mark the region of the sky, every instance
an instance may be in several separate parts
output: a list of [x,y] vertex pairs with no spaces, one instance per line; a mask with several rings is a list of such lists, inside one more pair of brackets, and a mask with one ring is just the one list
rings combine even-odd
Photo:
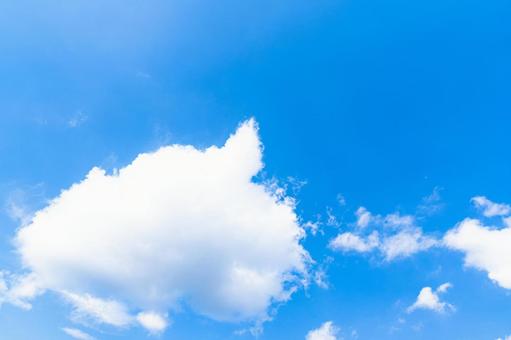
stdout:
[[509,1],[300,0],[256,1],[97,1],[19,0],[0,2],[0,338],[12,340],[41,339],[301,339],[310,340],[379,339],[511,339],[511,168],[509,130],[511,123],[511,26]]

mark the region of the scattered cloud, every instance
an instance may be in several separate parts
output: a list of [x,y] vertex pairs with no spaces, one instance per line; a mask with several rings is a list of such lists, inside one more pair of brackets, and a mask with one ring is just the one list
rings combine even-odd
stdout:
[[480,209],[485,217],[506,216],[511,214],[511,206],[507,204],[497,203],[493,202],[484,196],[476,196],[471,199],[472,203],[479,209]]
[[166,317],[162,315],[155,312],[142,312],[137,315],[137,320],[142,326],[148,330],[153,334],[158,334],[163,332],[168,326],[168,321]]
[[326,221],[326,225],[329,226],[334,227],[338,227],[341,225],[333,211],[331,207],[327,207],[326,212],[327,217]]
[[308,221],[304,223],[300,226],[306,231],[307,231],[314,236],[319,232],[322,230],[320,228],[321,224],[319,221]]
[[71,337],[75,339],[82,340],[94,340],[95,338],[88,334],[78,329],[74,328],[62,328],[62,331]]
[[511,340],[511,335],[507,335],[509,336],[501,337],[500,337],[495,340]]
[[19,201],[11,197],[7,201],[5,205],[5,210],[8,216],[13,220],[17,222],[21,225],[25,225],[29,223],[32,217],[32,213],[26,205]]
[[360,207],[356,210],[355,214],[357,218],[356,223],[357,227],[362,228],[364,228],[368,226],[371,222],[373,218],[372,214],[364,207]]
[[319,287],[323,289],[328,289],[330,285],[329,283],[327,274],[325,270],[323,269],[319,269],[314,272],[314,277],[313,275],[314,281],[314,283]]
[[442,191],[442,187],[435,187],[430,195],[423,197],[421,203],[417,207],[417,214],[423,216],[430,216],[435,214],[439,212],[444,208],[444,204],[442,201],[440,193]]
[[69,119],[67,123],[68,127],[72,128],[76,128],[82,125],[88,120],[88,116],[84,113],[82,111],[78,111]]
[[322,262],[322,263],[316,265],[313,274],[313,280],[315,284],[319,287],[323,289],[328,289],[330,285],[328,278],[327,272],[330,264],[333,262],[333,258],[329,256],[327,256]]
[[368,253],[377,250],[387,262],[400,258],[404,258],[438,245],[438,241],[431,237],[424,235],[421,228],[417,225],[415,217],[411,215],[401,215],[398,211],[384,216],[373,214],[364,207],[359,207],[355,213],[356,219],[354,232],[342,232],[329,242],[330,249],[346,252],[351,252]]
[[347,202],[346,203],[346,199],[344,195],[339,193],[337,196],[337,200],[339,204],[341,207],[345,206]]
[[27,186],[13,190],[9,193],[4,204],[4,210],[9,218],[14,221],[23,226],[28,224],[31,220],[37,207],[41,206],[45,202],[44,187],[45,186],[41,183],[35,185]]
[[59,293],[74,306],[73,318],[123,327],[137,322],[151,331],[166,328],[166,322],[160,317],[184,304],[197,313],[216,320],[238,322],[267,320],[270,307],[288,300],[293,292],[307,280],[310,257],[300,243],[305,234],[299,223],[294,201],[262,183],[253,182],[253,177],[263,169],[262,148],[255,121],[249,120],[241,125],[222,147],[213,146],[201,151],[191,146],[175,145],[164,147],[155,152],[141,154],[129,165],[110,175],[100,168],[93,168],[82,181],[65,190],[44,208],[36,212],[31,222],[18,230],[15,242],[25,268],[30,270],[39,288]]
[[391,261],[401,257],[407,257],[419,252],[427,250],[439,243],[436,239],[423,235],[422,231],[419,227],[408,230],[401,231],[393,235],[385,237],[380,245],[380,249],[387,261]]
[[399,228],[404,228],[413,227],[415,224],[415,217],[411,215],[402,215],[398,212],[397,212],[386,215],[383,219],[378,216],[377,219],[381,219],[382,219],[382,224],[386,227],[398,229]]
[[88,320],[98,323],[102,323],[118,327],[124,327],[129,325],[133,322],[133,318],[129,313],[126,306],[119,302],[111,299],[107,300],[102,299],[86,294],[78,294],[62,291],[61,293],[67,301],[73,305],[74,309],[72,316],[73,320],[80,322],[87,323]]
[[380,245],[379,234],[375,231],[366,238],[357,235],[350,232],[341,233],[331,240],[329,244],[330,248],[341,251],[348,252],[346,251],[365,252],[373,251],[372,250]]
[[408,314],[418,309],[425,309],[434,311],[439,313],[443,313],[450,310],[454,310],[454,308],[451,304],[441,301],[440,295],[446,293],[448,289],[453,286],[449,283],[444,283],[438,287],[434,292],[431,287],[426,287],[422,288],[414,304],[410,306],[407,310]]
[[29,310],[32,309],[32,305],[29,300],[31,300],[44,292],[34,274],[22,275],[15,275],[5,271],[0,271],[0,306],[4,303],[9,303],[25,310]]
[[309,331],[305,338],[307,340],[339,340],[342,338],[338,337],[340,330],[337,326],[334,325],[332,321],[328,321],[323,323],[319,328]]

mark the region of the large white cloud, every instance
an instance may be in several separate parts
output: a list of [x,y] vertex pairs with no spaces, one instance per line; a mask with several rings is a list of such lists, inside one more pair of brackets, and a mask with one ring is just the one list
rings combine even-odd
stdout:
[[479,219],[471,218],[467,218],[463,220],[445,234],[443,242],[446,247],[451,249],[463,252],[465,255],[464,261],[466,266],[471,267],[487,272],[489,278],[505,289],[511,289],[511,206],[503,203],[496,203],[483,196],[476,196],[470,200],[479,210],[483,216]]
[[444,244],[449,248],[460,251],[465,253],[465,266],[473,267],[487,272],[489,278],[504,288],[511,289],[511,227],[507,226],[502,228],[484,225],[480,220],[467,218],[461,222],[444,236]]
[[251,120],[242,124],[223,146],[199,150],[191,146],[171,145],[150,153],[141,154],[129,165],[110,175],[100,168],[93,168],[83,180],[64,191],[45,208],[35,213],[32,221],[20,229],[16,237],[17,249],[30,276],[36,278],[37,288],[58,292],[74,305],[76,314],[86,314],[97,321],[124,326],[136,321],[153,331],[160,331],[168,323],[163,316],[185,303],[196,312],[217,320],[227,321],[260,320],[267,317],[268,309],[274,302],[286,301],[307,274],[308,254],[299,243],[304,233],[298,222],[293,202],[265,185],[256,183],[252,179],[263,168],[262,149],[255,122]]

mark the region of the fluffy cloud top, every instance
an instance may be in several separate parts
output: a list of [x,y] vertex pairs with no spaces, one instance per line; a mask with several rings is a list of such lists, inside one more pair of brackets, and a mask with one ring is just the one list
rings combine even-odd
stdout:
[[461,222],[444,236],[444,244],[448,247],[465,253],[465,265],[479,269],[487,272],[489,278],[504,288],[511,289],[511,227],[507,226],[503,228],[499,228],[490,226],[486,226],[480,221],[476,219],[466,219]]
[[185,303],[196,312],[214,319],[226,321],[259,320],[267,317],[268,308],[275,302],[286,301],[307,272],[308,255],[299,242],[305,233],[299,225],[292,200],[277,194],[267,186],[253,182],[252,178],[263,168],[262,149],[255,122],[251,120],[241,125],[222,147],[213,146],[203,150],[188,146],[175,145],[164,147],[152,153],[141,154],[129,165],[110,175],[100,168],[93,168],[83,180],[64,191],[45,208],[37,212],[30,223],[20,229],[16,237],[17,249],[26,268],[36,280],[37,288],[59,292],[75,307],[75,315],[87,315],[94,320],[119,326],[137,322],[154,332],[166,328],[165,313]]
[[328,321],[324,323],[318,328],[310,331],[309,331],[305,339],[308,340],[335,340],[339,339],[338,336],[339,332],[339,328],[334,325],[332,321]]
[[426,309],[441,313],[445,312],[447,310],[452,310],[455,308],[453,306],[441,300],[439,295],[444,293],[453,286],[449,283],[444,283],[438,287],[434,292],[431,287],[426,287],[422,288],[414,304],[409,307],[408,310],[409,313],[415,310],[420,309]]

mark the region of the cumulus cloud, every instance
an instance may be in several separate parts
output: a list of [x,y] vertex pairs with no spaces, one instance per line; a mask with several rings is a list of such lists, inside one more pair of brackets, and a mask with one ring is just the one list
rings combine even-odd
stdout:
[[511,227],[507,226],[503,228],[484,225],[480,220],[467,218],[448,231],[444,237],[444,244],[451,249],[463,252],[466,255],[464,261],[466,266],[475,268],[484,271],[488,272],[488,277],[502,287],[511,290]]
[[426,287],[422,288],[414,304],[410,306],[407,310],[410,313],[418,309],[426,309],[434,311],[439,313],[443,313],[449,310],[454,310],[454,307],[452,305],[441,300],[439,295],[444,293],[453,286],[449,283],[444,283],[438,287],[434,292],[431,287]]
[[493,202],[484,196],[476,196],[471,199],[472,203],[478,208],[480,209],[485,217],[505,216],[511,214],[511,206],[507,204],[497,203]]
[[309,331],[305,338],[307,340],[336,340],[340,339],[338,336],[340,329],[334,325],[332,321],[328,321],[324,323],[318,328],[310,331]]
[[402,215],[396,212],[384,216],[373,214],[364,207],[361,207],[356,210],[355,214],[357,218],[355,224],[355,231],[341,233],[329,242],[330,249],[346,252],[350,252],[368,253],[374,251],[378,251],[385,260],[389,261],[410,256],[414,254],[428,249],[438,244],[437,240],[431,237],[424,235],[421,228],[416,223],[416,218],[412,215]]
[[95,338],[88,334],[78,329],[74,328],[62,328],[62,331],[71,337],[75,339],[82,340],[94,340]]
[[269,309],[274,303],[287,301],[308,275],[309,256],[300,243],[304,233],[294,209],[294,201],[264,184],[254,182],[253,177],[263,169],[262,148],[255,121],[249,120],[241,125],[222,147],[213,146],[201,151],[191,146],[175,145],[164,147],[154,152],[141,154],[129,165],[110,175],[95,166],[84,179],[65,190],[46,207],[36,212],[32,220],[17,233],[15,242],[25,267],[37,281],[37,287],[59,293],[75,307],[74,315],[122,327],[137,322],[151,331],[159,331],[167,326],[162,316],[184,304],[197,313],[219,321],[254,321],[267,319]]

